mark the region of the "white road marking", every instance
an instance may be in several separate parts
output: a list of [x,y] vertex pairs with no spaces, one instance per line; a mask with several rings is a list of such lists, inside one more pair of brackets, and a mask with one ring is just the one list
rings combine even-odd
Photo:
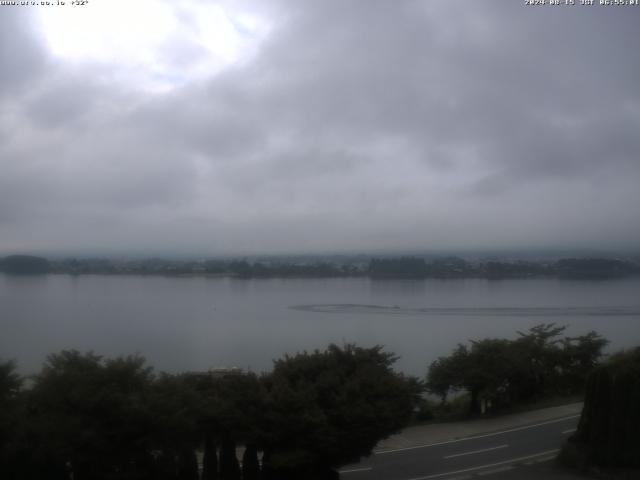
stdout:
[[538,459],[535,460],[531,463],[541,463],[550,461],[555,459],[556,457],[555,455],[551,455],[551,456]]
[[571,429],[565,430],[561,432],[563,435],[575,432],[578,429],[575,428]]
[[469,452],[462,453],[445,456],[442,458],[447,459],[448,459],[462,456],[475,454],[505,448],[509,446],[506,444],[498,446],[482,449]]
[[371,471],[372,469],[372,467],[364,467],[362,468],[351,469],[345,470],[340,470],[339,473],[342,474],[360,472],[367,471]]
[[514,428],[498,432],[491,433],[457,439],[446,441],[429,444],[420,445],[373,452],[377,455],[392,453],[411,450],[431,447],[448,444],[465,441],[489,437],[537,427],[555,423],[559,423],[571,419],[580,417],[580,414],[570,416],[526,426]]
[[489,470],[484,471],[478,473],[479,476],[483,476],[488,475],[499,473],[507,471],[514,469],[514,466],[508,465],[510,466],[504,466]]
[[408,480],[426,480],[451,475],[489,468],[507,464],[514,463],[533,458],[541,456],[553,454],[558,452],[560,450],[556,449],[557,450],[551,450],[531,455],[516,458],[494,463],[464,469],[455,471],[447,472],[436,474],[420,477],[415,477]]

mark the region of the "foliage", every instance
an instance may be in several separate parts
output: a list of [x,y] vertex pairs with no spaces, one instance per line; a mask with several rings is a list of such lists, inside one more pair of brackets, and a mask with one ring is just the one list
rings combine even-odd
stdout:
[[4,407],[17,395],[22,384],[22,379],[16,372],[16,365],[14,361],[7,361],[3,362],[0,362],[0,405]]
[[391,366],[395,360],[394,356],[378,347],[366,349],[347,344],[342,348],[332,344],[327,350],[303,353],[276,361],[273,372],[265,380],[268,397],[267,419],[264,439],[265,451],[270,467],[279,471],[301,472],[308,468],[318,471],[329,468],[335,468],[369,454],[378,441],[401,429],[409,420],[421,389],[417,381],[405,377],[392,371]]
[[604,467],[619,467],[636,468],[640,467],[640,437],[638,437],[638,427],[640,423],[640,346],[632,350],[614,355],[606,364],[598,367],[589,375],[584,406],[577,430],[564,450],[565,458],[571,451],[574,457],[580,457],[580,466],[585,467],[592,465]]
[[15,372],[16,366],[14,361],[7,361],[5,362],[0,362],[0,478],[8,476],[10,468],[9,463],[15,447],[16,437],[12,438],[11,431],[15,437],[16,426],[16,415],[18,408],[16,401],[19,394],[22,383],[22,378]]
[[153,431],[153,419],[147,407],[150,382],[152,378],[151,368],[145,366],[144,359],[136,356],[106,360],[92,353],[82,354],[76,351],[64,351],[59,354],[49,356],[26,399],[30,410],[28,429],[30,436],[35,439],[32,453],[34,465],[51,463],[58,469],[63,469],[69,464],[76,480],[108,478],[118,472],[132,474],[149,460],[148,455],[150,444],[149,432]]
[[464,383],[462,376],[466,369],[465,364],[466,366],[469,353],[466,346],[459,344],[449,357],[440,357],[431,363],[428,370],[426,385],[427,391],[440,397],[443,404],[447,402],[447,397],[451,391],[460,388]]
[[[365,349],[347,345],[342,349],[333,345],[326,351],[287,357],[276,362],[273,373],[262,378],[250,373],[230,371],[155,375],[142,357],[134,356],[107,359],[89,352],[65,351],[49,356],[29,389],[21,389],[22,379],[16,374],[13,362],[0,363],[0,478],[8,480],[63,479],[85,480],[148,479],[195,480],[199,478],[196,450],[205,450],[203,478],[233,480],[259,478],[258,450],[263,450],[272,467],[288,466],[308,473],[307,478],[368,453],[380,439],[399,429],[408,422],[419,387],[417,383],[391,371],[394,355],[382,352],[381,348]],[[236,444],[246,445],[242,473],[236,454]],[[271,478],[280,478],[281,471],[272,468]]]
[[579,392],[583,389],[588,373],[597,365],[607,341],[593,331],[583,336],[559,338],[567,327],[551,324],[542,324],[533,327],[526,333],[519,332],[519,337],[514,340],[500,339],[485,339],[471,342],[470,346],[460,344],[449,356],[439,358],[429,366],[426,384],[428,392],[439,396],[444,404],[450,392],[465,391],[470,394],[470,414],[482,413],[483,407],[495,409],[558,394],[567,395]]

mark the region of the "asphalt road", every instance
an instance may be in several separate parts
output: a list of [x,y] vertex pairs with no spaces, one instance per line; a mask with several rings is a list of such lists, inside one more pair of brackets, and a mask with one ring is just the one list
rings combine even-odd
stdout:
[[530,464],[547,460],[555,456],[561,445],[575,429],[580,415],[565,417],[510,429],[427,445],[414,446],[392,450],[380,451],[360,463],[343,468],[340,473],[343,480],[428,480],[432,479],[447,480],[466,478],[477,475],[482,476],[506,471],[516,465]]

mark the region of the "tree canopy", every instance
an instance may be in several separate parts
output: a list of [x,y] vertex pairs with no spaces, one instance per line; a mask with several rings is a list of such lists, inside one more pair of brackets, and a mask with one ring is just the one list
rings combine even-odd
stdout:
[[0,363],[0,475],[3,480],[67,479],[82,480],[198,480],[197,450],[204,453],[202,479],[239,480],[242,473],[235,446],[244,444],[243,479],[257,478],[259,468],[258,451],[264,451],[265,478],[300,478],[300,471],[307,478],[322,478],[334,468],[368,454],[378,441],[403,427],[409,421],[420,387],[418,381],[394,372],[390,367],[396,358],[379,347],[367,348],[331,345],[327,350],[288,356],[276,361],[272,372],[261,376],[246,372],[188,372],[180,374],[155,373],[141,356],[105,358],[91,352],[65,351],[51,355],[25,390],[12,362]]
[[377,442],[402,428],[409,420],[421,389],[417,381],[407,378],[390,369],[396,357],[378,347],[366,349],[347,344],[342,348],[332,344],[327,350],[288,356],[276,362],[272,373],[265,378],[268,405],[266,427],[265,449],[270,467],[297,473],[310,467],[316,471],[340,466],[370,454]]
[[640,468],[640,438],[637,433],[640,422],[640,346],[630,350],[613,355],[608,362],[594,369],[588,377],[584,406],[577,430],[562,450],[561,457],[565,462],[583,468],[587,467]]
[[449,356],[440,357],[429,366],[426,384],[428,391],[445,401],[449,392],[466,391],[470,396],[470,413],[480,413],[483,405],[498,408],[555,394],[563,395],[581,392],[589,373],[599,361],[607,341],[595,332],[591,331],[585,335],[576,337],[561,337],[567,327],[541,323],[525,332],[518,332],[519,337],[515,339],[487,339],[471,341],[469,345],[459,344]]

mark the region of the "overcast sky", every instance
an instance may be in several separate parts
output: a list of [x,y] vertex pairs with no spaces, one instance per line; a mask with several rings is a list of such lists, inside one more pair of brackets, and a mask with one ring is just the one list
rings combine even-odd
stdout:
[[640,7],[524,6],[524,1],[380,0],[252,0],[214,1],[90,0],[88,6],[0,6],[0,253],[45,252],[233,254],[252,253],[562,247],[624,249],[638,246],[640,231]]

